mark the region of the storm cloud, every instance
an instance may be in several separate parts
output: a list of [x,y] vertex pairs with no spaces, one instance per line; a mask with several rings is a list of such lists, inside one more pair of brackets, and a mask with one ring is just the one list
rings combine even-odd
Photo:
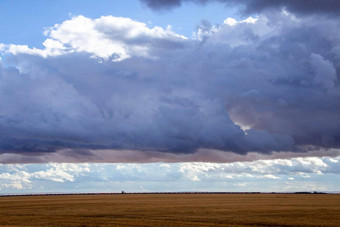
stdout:
[[156,10],[161,9],[167,9],[180,6],[183,2],[191,2],[196,3],[203,4],[211,2],[218,2],[225,3],[227,7],[240,6],[244,7],[243,10],[246,13],[259,13],[267,10],[280,9],[278,10],[285,9],[289,11],[300,14],[328,14],[335,15],[340,13],[340,2],[336,0],[321,1],[317,0],[293,0],[295,1],[287,0],[274,0],[276,1],[268,0],[140,0],[143,2],[149,7]]
[[100,149],[131,150],[174,153],[192,153],[200,149],[213,149],[244,154],[248,152],[270,153],[274,151],[302,152],[314,147],[327,149],[340,147],[340,91],[338,82],[340,65],[340,22],[323,17],[317,20],[312,16],[295,16],[287,12],[275,14],[265,14],[239,21],[228,17],[222,25],[214,26],[206,22],[199,25],[194,36],[189,38],[160,27],[149,28],[146,24],[129,19],[110,16],[92,19],[81,16],[74,17],[46,30],[47,39],[44,43],[45,49],[31,48],[25,45],[1,44],[0,49],[3,56],[0,62],[0,153],[48,152],[69,149],[80,152],[89,149]]

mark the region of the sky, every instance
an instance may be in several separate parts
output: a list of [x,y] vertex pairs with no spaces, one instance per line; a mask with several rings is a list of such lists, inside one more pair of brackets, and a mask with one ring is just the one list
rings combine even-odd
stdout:
[[100,1],[84,0],[36,1],[2,0],[0,7],[0,193],[84,192],[161,191],[340,191],[340,89],[339,85],[340,59],[340,2],[335,0],[326,1],[248,0],[241,1],[231,0],[104,0]]

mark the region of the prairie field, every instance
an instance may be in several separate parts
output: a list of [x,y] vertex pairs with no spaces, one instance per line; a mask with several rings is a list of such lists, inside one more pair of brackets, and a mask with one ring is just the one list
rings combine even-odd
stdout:
[[65,195],[43,196],[24,196],[0,197],[0,226],[7,226],[340,226],[340,195],[336,194],[111,194],[107,195]]

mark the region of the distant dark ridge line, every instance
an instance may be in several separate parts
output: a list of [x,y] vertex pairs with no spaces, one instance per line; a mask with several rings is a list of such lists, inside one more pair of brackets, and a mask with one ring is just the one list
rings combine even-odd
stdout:
[[304,192],[129,192],[101,193],[41,193],[21,194],[0,194],[0,197],[4,197],[25,196],[56,196],[75,195],[112,195],[133,194],[340,194],[340,193],[322,192],[318,192],[316,191],[312,192],[308,192],[302,191]]

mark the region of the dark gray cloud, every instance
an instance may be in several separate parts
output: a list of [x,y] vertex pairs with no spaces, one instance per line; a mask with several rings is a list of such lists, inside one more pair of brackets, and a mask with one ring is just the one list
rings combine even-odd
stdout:
[[[275,151],[288,151],[297,152],[306,151],[311,147],[340,148],[340,91],[339,87],[340,51],[340,22],[325,18],[317,20],[311,17],[295,17],[285,14],[274,14],[238,22],[229,18],[220,27],[208,26],[206,22],[197,28],[196,39],[186,39],[170,32],[148,29],[141,25],[132,24],[137,34],[132,38],[130,33],[117,39],[110,39],[106,30],[117,23],[116,19],[105,18],[104,27],[96,27],[84,33],[66,34],[63,26],[56,27],[50,38],[54,40],[45,50],[33,50],[18,46],[2,47],[5,54],[0,66],[0,149],[1,153],[50,152],[66,149],[82,152],[71,157],[87,160],[84,156],[92,154],[83,151],[100,149],[135,150],[151,152],[156,151],[171,153],[192,153],[200,149],[213,149],[244,154],[250,151],[264,153]],[[90,44],[103,34],[106,38],[106,49]],[[74,18],[66,23],[76,26],[80,18]],[[88,24],[96,20],[86,19]],[[134,45],[125,45],[133,40]],[[145,48],[139,43],[148,43]],[[119,54],[125,54],[123,59]],[[68,28],[67,32],[74,31]]]
[[317,13],[338,15],[340,12],[340,2],[337,0],[329,0],[325,1],[315,0],[274,0],[276,1],[270,0],[140,0],[143,2],[149,7],[153,9],[167,9],[180,6],[184,2],[192,2],[196,3],[203,4],[210,2],[221,2],[226,4],[226,6],[243,6],[246,13],[255,13],[262,12],[268,9],[279,9],[286,8],[288,11],[297,13],[306,14],[312,14]]
[[320,149],[306,150],[306,152],[271,152],[271,154],[254,152],[249,152],[245,155],[232,152],[221,151],[212,149],[198,149],[196,152],[188,154],[153,151],[129,150],[97,149],[68,149],[61,149],[55,152],[28,152],[6,153],[0,153],[0,163],[10,164],[21,163],[49,163],[54,162],[61,163],[79,163],[83,162],[90,163],[147,163],[164,162],[168,163],[183,162],[206,162],[223,163],[265,160],[284,159],[310,157],[337,157],[340,153],[339,149]]

